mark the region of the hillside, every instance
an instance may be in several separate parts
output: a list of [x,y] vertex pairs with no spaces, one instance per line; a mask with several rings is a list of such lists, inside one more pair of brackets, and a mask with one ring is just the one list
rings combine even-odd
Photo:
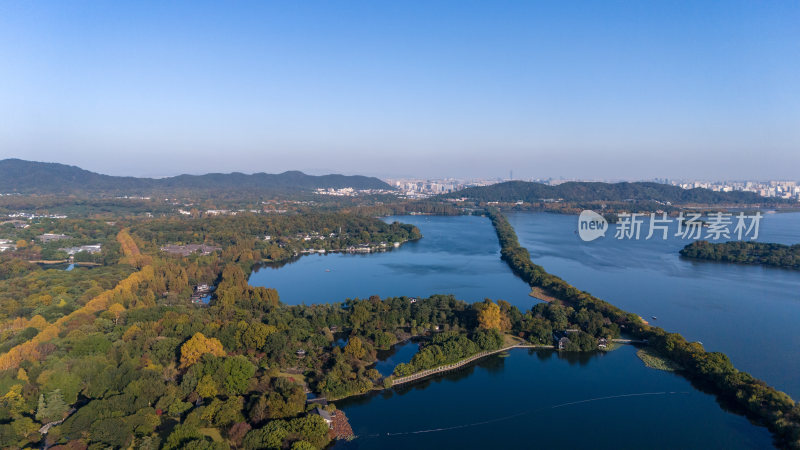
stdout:
[[472,187],[445,195],[446,198],[459,198],[464,197],[481,201],[517,202],[516,201],[534,202],[546,199],[560,199],[571,202],[607,201],[611,202],[630,201],[645,202],[649,201],[668,202],[675,204],[742,204],[777,203],[782,200],[766,199],[754,193],[748,192],[717,192],[702,188],[686,189],[675,186],[650,182],[628,182],[614,183],[592,182],[568,182],[553,186],[540,183],[519,181],[509,181],[488,186]]
[[233,173],[226,174],[216,173],[201,175],[183,175],[158,179],[114,176],[99,174],[64,164],[36,162],[17,159],[0,160],[0,192],[5,193],[38,194],[147,194],[157,192],[172,192],[181,190],[266,191],[280,192],[307,191],[320,188],[392,189],[389,185],[374,177],[335,175],[312,176],[298,171],[290,171],[278,174],[257,173],[253,174]]

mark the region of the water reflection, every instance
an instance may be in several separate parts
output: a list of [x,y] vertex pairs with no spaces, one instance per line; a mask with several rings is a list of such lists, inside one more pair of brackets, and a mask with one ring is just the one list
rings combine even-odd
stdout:
[[[350,443],[337,443],[335,448],[381,449],[438,448],[528,448],[534,438],[537,447],[558,448],[766,448],[772,440],[766,430],[752,426],[745,418],[727,413],[719,407],[713,397],[692,388],[688,381],[674,374],[646,368],[636,357],[634,347],[626,346],[610,353],[586,355],[515,349],[505,358],[493,356],[460,370],[435,377],[410,385],[336,402],[347,414],[358,438]],[[681,430],[677,434],[666,430]]]
[[392,374],[396,366],[401,363],[409,363],[413,357],[417,352],[420,346],[421,339],[415,338],[408,341],[401,342],[394,345],[389,350],[378,350],[376,355],[378,360],[375,365],[376,370],[384,376],[388,376]]

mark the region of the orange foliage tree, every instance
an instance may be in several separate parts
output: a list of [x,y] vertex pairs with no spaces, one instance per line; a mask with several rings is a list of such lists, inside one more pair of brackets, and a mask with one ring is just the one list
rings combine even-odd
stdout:
[[181,368],[186,368],[197,362],[205,354],[212,354],[216,356],[225,356],[225,352],[221,343],[218,339],[205,337],[202,333],[198,332],[181,346]]
[[133,265],[134,267],[141,268],[152,263],[152,258],[146,255],[142,255],[132,236],[129,233],[127,229],[122,229],[117,235],[116,239],[120,245],[124,256],[119,262]]
[[478,319],[480,327],[486,329],[494,329],[500,331],[510,329],[510,321],[506,315],[501,310],[499,305],[491,301],[487,301],[480,306],[481,308],[478,313]]

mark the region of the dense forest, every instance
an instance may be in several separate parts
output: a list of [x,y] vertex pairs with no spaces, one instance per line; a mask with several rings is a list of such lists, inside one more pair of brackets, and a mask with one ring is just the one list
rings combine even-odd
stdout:
[[509,181],[488,186],[474,187],[443,195],[444,198],[468,198],[485,202],[507,202],[511,203],[519,201],[533,203],[545,200],[562,200],[568,202],[653,202],[679,204],[780,204],[786,202],[779,199],[768,199],[751,192],[717,192],[702,188],[688,189],[670,185],[650,182],[627,182],[615,183],[593,182],[567,182],[553,186],[540,183],[519,181]]
[[171,243],[183,244],[194,243],[211,243],[225,246],[238,244],[242,239],[256,239],[279,242],[288,241],[299,237],[309,245],[316,241],[322,242],[326,241],[330,248],[341,247],[362,243],[401,242],[421,238],[419,230],[412,226],[398,223],[389,224],[371,217],[338,213],[318,213],[310,214],[275,215],[267,217],[254,214],[241,214],[234,216],[207,217],[202,219],[177,217],[137,222],[132,225],[132,232],[146,242],[156,246]]
[[800,448],[800,407],[788,395],[773,388],[748,373],[737,370],[726,355],[718,352],[707,352],[699,342],[688,342],[681,334],[667,332],[661,328],[648,325],[639,316],[629,313],[572,286],[560,278],[548,273],[540,266],[533,263],[527,250],[520,245],[512,226],[498,210],[490,209],[488,213],[494,225],[501,244],[501,255],[514,272],[533,287],[541,289],[550,297],[565,305],[586,309],[600,314],[634,337],[648,341],[648,346],[683,368],[682,373],[703,388],[711,391],[728,404],[752,419],[766,426],[772,431],[779,446],[790,448]]
[[176,205],[163,199],[129,198],[118,198],[80,197],[65,195],[5,195],[0,197],[0,214],[14,214],[22,212],[35,215],[44,216],[51,214],[85,218],[107,218],[150,214],[154,215],[177,214]]
[[112,176],[99,174],[68,165],[28,161],[17,159],[0,160],[0,192],[5,193],[38,194],[80,194],[93,193],[139,195],[155,193],[170,193],[192,191],[251,191],[255,190],[288,193],[295,191],[308,191],[321,188],[392,189],[388,184],[374,177],[334,175],[312,176],[296,171],[274,174],[258,173],[250,175],[241,173],[193,175],[183,175],[158,179]]
[[[307,391],[332,401],[392,386],[393,378],[451,363],[483,351],[500,348],[511,337],[538,345],[552,345],[555,337],[569,335],[566,351],[597,351],[600,338],[614,338],[624,332],[649,341],[652,347],[684,367],[686,375],[771,428],[782,446],[798,445],[798,408],[790,398],[733,367],[725,355],[705,352],[700,345],[646,324],[640,319],[575,288],[534,264],[504,217],[493,209],[489,213],[501,244],[501,256],[518,275],[556,300],[522,311],[500,299],[469,304],[451,296],[338,299],[339,303],[289,306],[281,303],[279,291],[249,285],[247,278],[254,263],[286,261],[309,249],[336,249],[349,246],[369,246],[420,238],[419,230],[410,225],[384,222],[364,215],[337,213],[247,214],[214,217],[128,218],[112,222],[90,219],[47,219],[35,221],[27,228],[3,228],[27,244],[0,257],[0,440],[6,448],[238,448],[306,449],[327,447],[333,437],[326,423],[305,400]],[[102,265],[68,271],[43,268],[26,260],[64,242],[103,242]],[[420,350],[408,364],[397,365],[393,376],[383,377],[374,367],[378,352],[409,338],[421,339]],[[164,245],[209,244],[220,250],[183,256],[161,251]],[[216,286],[209,305],[192,303],[191,296],[199,283]],[[69,238],[48,244],[36,239],[43,232],[69,234]],[[334,402],[324,408],[336,415]]]
[[[423,340],[422,351],[408,364],[397,368],[398,375],[435,367],[502,345],[505,333],[539,344],[552,344],[554,334],[569,328],[574,330],[572,351],[595,351],[598,337],[617,337],[619,328],[596,312],[555,304],[542,304],[524,312],[501,300],[469,304],[446,295],[423,299],[393,298],[344,299],[341,303],[291,306],[283,305],[276,290],[247,284],[249,268],[270,252],[253,244],[277,241],[281,250],[310,243],[304,237],[333,232],[343,244],[419,238],[419,231],[411,226],[342,213],[265,217],[256,215],[196,218],[135,220],[111,225],[68,220],[48,227],[82,236],[108,237],[112,228],[119,230],[114,237],[118,261],[97,268],[66,271],[13,264],[15,252],[5,256],[8,276],[1,282],[3,311],[0,317],[0,440],[7,449],[33,446],[171,448],[321,448],[331,442],[328,427],[306,402],[306,390],[334,400],[392,386],[392,377],[383,377],[374,368],[377,351],[414,336]],[[204,255],[170,256],[160,251],[160,245],[167,243],[217,243],[223,250]],[[190,303],[193,286],[201,283],[217,285],[209,306]]]
[[723,243],[710,243],[706,241],[695,241],[684,247],[680,252],[682,256],[695,259],[745,264],[763,265],[800,270],[800,244],[790,246],[781,244],[738,241],[734,241]]
[[[28,195],[0,195],[0,214],[16,215],[21,213],[39,216],[51,215],[112,220],[119,218],[176,216],[188,213],[194,217],[206,215],[208,211],[223,211],[227,214],[237,214],[242,212],[272,214],[335,212],[348,211],[369,215],[383,215],[370,211],[369,205],[377,207],[390,203],[399,209],[404,207],[393,194],[361,194],[354,197],[321,195],[311,191],[280,192],[255,189],[239,189],[226,191],[204,191],[190,190],[168,193],[164,196],[106,196],[87,194],[76,195],[56,194]],[[441,208],[440,201],[430,208]]]

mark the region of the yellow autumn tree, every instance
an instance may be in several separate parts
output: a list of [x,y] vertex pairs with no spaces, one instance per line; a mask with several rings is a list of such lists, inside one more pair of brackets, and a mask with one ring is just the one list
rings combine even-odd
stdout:
[[509,320],[502,312],[499,306],[493,302],[487,301],[479,312],[478,315],[478,319],[480,327],[486,329],[491,329],[502,330],[507,327]]
[[41,330],[47,327],[48,325],[46,319],[42,316],[38,314],[31,318],[27,325],[28,327],[32,327]]
[[365,357],[366,351],[360,338],[356,336],[352,336],[349,340],[347,345],[345,346],[344,351],[345,354],[353,357],[359,359]]
[[133,239],[130,235],[127,229],[123,229],[117,234],[116,238],[120,245],[124,256],[129,257],[134,257],[140,255],[140,251],[138,247]]
[[221,343],[218,339],[205,337],[202,333],[198,332],[181,346],[181,368],[186,368],[197,362],[205,354],[212,354],[216,356],[225,356],[225,352]]
[[124,256],[120,261],[120,263],[125,263],[133,265],[134,267],[141,268],[152,263],[152,258],[149,256],[141,254],[141,253],[133,238],[129,233],[127,229],[123,229],[118,233],[116,237]]
[[121,314],[125,311],[125,307],[118,303],[113,303],[108,309],[108,311],[114,315],[114,323],[118,325]]
[[218,392],[216,385],[213,379],[210,375],[206,374],[199,381],[196,388],[196,392],[203,398],[211,398],[216,396]]
[[134,339],[141,334],[142,330],[136,323],[127,329],[124,333],[122,337],[123,341],[128,342]]
[[8,392],[0,398],[0,405],[9,411],[13,414],[21,414],[25,409],[25,401],[22,395],[22,390],[23,386],[20,384],[16,384],[11,386]]

